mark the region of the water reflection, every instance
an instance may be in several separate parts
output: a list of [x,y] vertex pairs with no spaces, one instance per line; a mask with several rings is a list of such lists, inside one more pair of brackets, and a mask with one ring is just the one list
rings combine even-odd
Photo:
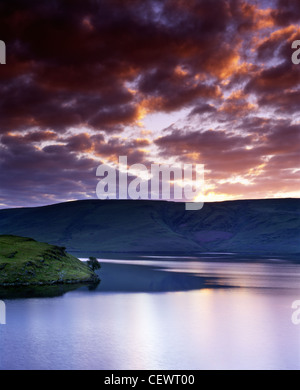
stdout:
[[[291,302],[300,298],[299,265],[292,263],[238,263],[214,261],[209,263],[203,261],[170,259],[163,261],[143,258],[142,263],[102,261],[102,267],[99,272],[102,282],[93,291],[87,286],[66,285],[50,286],[52,291],[34,292],[38,298],[7,300],[7,325],[0,327],[0,369],[183,369],[300,369],[300,327],[292,324]],[[45,298],[40,294],[51,294],[51,299]]]
[[206,289],[182,292],[162,293],[97,293],[87,294],[80,290],[52,299],[45,298],[7,301],[7,326],[0,328],[0,369],[189,369],[299,369],[300,328],[291,323],[291,303],[295,295],[289,290],[283,293],[281,289],[243,289]]
[[90,291],[96,290],[100,282],[96,283],[92,283],[82,284],[83,283],[66,284],[40,285],[25,286],[11,287],[12,286],[6,287],[0,286],[0,299],[10,299],[33,298],[40,298],[45,297],[49,298],[54,297],[61,296],[68,292],[84,287]]
[[300,264],[288,262],[284,263],[226,262],[215,261],[211,262],[195,260],[187,260],[183,261],[178,259],[168,260],[121,260],[101,259],[102,269],[99,275],[101,275],[103,280],[98,290],[107,291],[180,291],[204,288],[231,287],[281,288],[296,289],[300,288]]
[[50,297],[59,296],[77,289],[91,293],[108,292],[170,292],[196,290],[211,288],[238,288],[299,289],[300,283],[300,265],[295,262],[279,259],[275,262],[268,258],[258,262],[250,262],[248,258],[236,259],[232,261],[225,261],[218,256],[210,256],[210,261],[203,261],[203,257],[194,257],[178,258],[146,257],[131,259],[99,259],[103,267],[97,272],[102,282],[98,285],[84,285],[80,284],[72,285],[37,286],[13,288],[0,288],[0,299],[35,297]]

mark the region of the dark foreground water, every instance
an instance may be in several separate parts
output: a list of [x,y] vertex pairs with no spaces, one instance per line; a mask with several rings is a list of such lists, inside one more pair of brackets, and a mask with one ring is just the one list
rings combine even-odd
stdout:
[[56,297],[45,298],[5,299],[7,323],[0,326],[0,369],[300,369],[300,326],[292,323],[292,303],[300,298],[300,266],[291,262],[283,263],[278,259],[271,259],[263,263],[250,263],[228,262],[216,257],[207,262],[188,257],[183,261],[173,258],[167,258],[163,262],[156,258],[141,259],[133,265],[131,261],[103,262],[100,274],[102,281],[95,290],[83,287]]

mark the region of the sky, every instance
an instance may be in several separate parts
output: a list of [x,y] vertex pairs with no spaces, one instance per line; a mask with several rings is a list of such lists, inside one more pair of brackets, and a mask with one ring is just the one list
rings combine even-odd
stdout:
[[300,38],[300,2],[291,0],[258,1],[238,0],[0,0],[0,39],[6,43],[6,65],[0,65],[0,208],[37,206],[72,200],[96,198],[96,168],[103,163],[114,165],[120,156],[128,156],[128,164],[142,163],[150,167],[151,163],[182,163],[205,164],[204,201],[290,197],[300,197],[299,183],[300,127],[300,66],[292,63],[292,42]]

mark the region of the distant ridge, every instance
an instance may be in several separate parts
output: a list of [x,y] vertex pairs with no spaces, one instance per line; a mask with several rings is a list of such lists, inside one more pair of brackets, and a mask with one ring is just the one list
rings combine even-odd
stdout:
[[272,253],[300,253],[300,199],[265,199],[261,200],[243,200],[209,203],[205,203],[203,209],[196,211],[186,211],[183,203],[140,200],[90,200],[69,202],[42,207],[0,210],[0,234],[10,234],[29,237],[51,244],[66,247],[68,252],[81,256],[104,252],[186,253],[207,252]]

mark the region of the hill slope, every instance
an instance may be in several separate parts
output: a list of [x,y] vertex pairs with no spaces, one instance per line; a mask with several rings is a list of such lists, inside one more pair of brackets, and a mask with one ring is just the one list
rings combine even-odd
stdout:
[[29,238],[2,235],[0,238],[0,285],[24,285],[43,284],[66,283],[75,283],[87,281],[96,281],[96,275],[84,264],[76,258],[66,253],[63,248],[41,243]]
[[109,200],[104,201],[96,200],[70,202],[44,207],[0,210],[0,234],[12,234],[32,237],[40,241],[67,247],[70,253],[84,256],[98,252],[183,252],[187,253],[209,251],[243,252],[254,253],[300,253],[300,199],[271,199],[267,200],[248,200],[206,203],[201,211],[185,211],[184,204],[160,201]]

